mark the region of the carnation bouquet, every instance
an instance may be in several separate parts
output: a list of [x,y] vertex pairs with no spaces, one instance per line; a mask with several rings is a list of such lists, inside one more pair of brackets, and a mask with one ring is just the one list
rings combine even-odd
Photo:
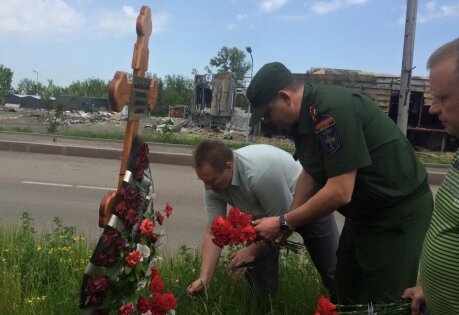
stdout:
[[148,151],[148,145],[135,140],[130,156],[128,168],[124,177],[123,183],[115,197],[112,215],[101,236],[86,268],[80,295],[80,308],[83,314],[101,315],[106,314],[141,314],[158,315],[172,312],[176,305],[176,297],[171,293],[165,293],[159,270],[154,266],[160,258],[157,253],[158,241],[162,234],[157,232],[155,228],[155,222],[161,226],[165,217],[169,217],[172,212],[172,208],[168,203],[163,210],[155,211],[152,203],[153,189],[151,172],[149,168]]
[[[212,240],[215,244],[221,248],[227,245],[249,244],[250,242],[257,241],[255,229],[251,224],[252,218],[250,214],[241,212],[239,208],[231,207],[226,218],[219,216],[213,220],[211,227],[211,231],[214,237]],[[297,253],[305,247],[303,245],[286,239],[281,242],[276,242],[275,246],[288,249]]]
[[333,304],[328,298],[324,296],[320,296],[317,303],[317,309],[314,315],[403,315],[407,315],[411,314],[410,302],[403,301],[398,303],[376,304],[371,303],[367,304],[344,305],[338,304]]

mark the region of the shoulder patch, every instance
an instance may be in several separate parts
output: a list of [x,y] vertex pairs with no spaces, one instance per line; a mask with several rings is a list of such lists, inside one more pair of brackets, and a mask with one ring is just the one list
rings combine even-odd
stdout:
[[337,152],[340,146],[340,142],[338,137],[334,117],[327,115],[320,115],[315,126],[315,130],[319,137],[321,145],[325,151],[332,154]]

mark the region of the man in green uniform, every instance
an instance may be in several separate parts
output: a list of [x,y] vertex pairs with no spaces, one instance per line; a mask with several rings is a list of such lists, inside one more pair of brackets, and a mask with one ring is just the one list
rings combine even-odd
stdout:
[[[338,86],[307,85],[295,76],[281,63],[276,62],[264,65],[254,77],[247,91],[247,96],[253,108],[251,124],[256,124],[263,118],[280,128],[289,130],[296,146],[295,157],[300,160],[303,170],[297,182],[294,204],[300,205],[285,214],[285,221],[275,216],[254,221],[258,235],[271,241],[282,237],[281,226],[286,224],[293,228],[329,214],[337,210],[346,217],[337,254],[337,267],[335,276],[339,304],[390,302],[400,297],[407,285],[416,283],[418,264],[424,237],[430,221],[433,203],[425,169],[417,159],[409,142],[383,111],[368,97]],[[312,183],[321,188],[310,199],[305,198]]]
[[[412,314],[418,314],[420,303],[425,301],[429,310],[433,315],[442,314],[459,314],[459,167],[459,149],[455,154],[444,181],[436,193],[435,206],[431,224],[427,233],[422,254],[420,276],[421,274],[421,286],[410,288],[405,291],[403,297],[408,297],[412,299]],[[443,45],[432,54],[428,61],[427,66],[430,71],[430,88],[433,100],[428,112],[437,116],[449,134],[459,137],[459,38],[456,39]]]

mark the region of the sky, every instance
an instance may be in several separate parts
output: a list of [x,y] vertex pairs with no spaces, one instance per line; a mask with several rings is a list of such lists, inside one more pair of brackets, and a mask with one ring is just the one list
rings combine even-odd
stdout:
[[[162,78],[167,75],[181,75],[191,79],[193,69],[203,74],[211,59],[215,57],[223,46],[239,48],[245,52],[248,45],[252,48],[253,66],[254,73],[267,62],[282,61],[293,73],[303,73],[312,68],[320,67],[346,69],[399,75],[401,71],[407,0],[156,0],[0,0],[0,64],[13,70],[13,87],[17,87],[18,82],[25,78],[45,84],[50,80],[58,86],[66,87],[75,81],[90,79],[111,80],[116,71],[132,72],[131,63],[136,34],[135,27],[136,19],[142,5],[148,5],[152,12],[153,32],[149,41],[150,54],[148,71]],[[459,0],[418,0],[412,75],[427,76],[426,61],[431,53],[441,45],[459,36]],[[249,53],[246,60],[251,63]]]

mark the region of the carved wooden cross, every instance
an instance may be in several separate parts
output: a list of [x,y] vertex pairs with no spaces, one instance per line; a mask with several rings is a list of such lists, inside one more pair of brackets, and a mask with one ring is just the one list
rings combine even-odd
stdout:
[[[155,79],[150,80],[144,77],[148,67],[149,50],[148,48],[149,38],[152,32],[151,9],[147,6],[142,6],[136,22],[137,41],[134,46],[134,50],[132,60],[133,78],[132,82],[128,80],[127,72],[117,71],[109,85],[109,99],[112,105],[112,110],[116,112],[122,111],[125,105],[129,105],[128,120],[126,127],[123,151],[121,157],[121,164],[118,183],[118,189],[121,188],[122,182],[127,169],[129,156],[132,148],[133,139],[137,136],[139,124],[139,119],[145,115],[147,111],[153,110],[156,104],[158,92],[157,91],[157,83]],[[114,202],[116,192],[110,191],[103,197],[99,210],[99,226],[104,227],[109,220]]]

